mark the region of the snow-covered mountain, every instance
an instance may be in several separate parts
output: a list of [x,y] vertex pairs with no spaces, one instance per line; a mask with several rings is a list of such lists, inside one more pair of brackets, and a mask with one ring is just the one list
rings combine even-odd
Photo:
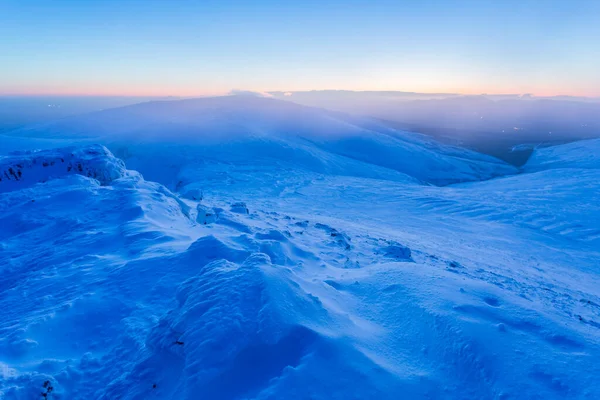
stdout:
[[186,177],[177,176],[183,167],[221,163],[237,165],[270,166],[304,169],[315,172],[404,180],[406,175],[422,181],[439,184],[487,179],[497,176],[517,173],[516,169],[494,158],[460,148],[441,145],[427,136],[391,129],[375,121],[273,99],[249,96],[227,96],[187,100],[150,102],[64,119],[54,123],[18,130],[13,136],[33,138],[80,140],[85,137],[105,145],[135,169],[143,170],[147,177],[172,186]]
[[[572,164],[519,174],[503,164],[472,152],[440,146],[420,136],[390,130],[366,120],[295,106],[277,122],[269,99],[260,99],[231,113],[231,99],[223,108],[214,107],[212,120],[205,103],[146,103],[137,108],[112,110],[29,130],[29,137],[4,136],[0,142],[20,151],[0,157],[0,350],[0,398],[95,399],[340,399],[591,398],[600,397],[600,278],[597,264],[600,257],[600,170]],[[424,172],[385,165],[401,155],[428,166]],[[361,159],[344,153],[354,133],[363,142]],[[180,114],[176,137],[165,138],[162,124]],[[161,133],[151,140],[143,134],[151,119]],[[486,178],[502,172],[509,176],[444,186],[429,185]],[[126,162],[104,146],[88,144],[95,141],[110,145]]]

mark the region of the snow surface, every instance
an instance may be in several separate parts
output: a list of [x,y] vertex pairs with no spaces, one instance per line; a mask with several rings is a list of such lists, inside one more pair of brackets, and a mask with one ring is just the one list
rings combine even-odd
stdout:
[[529,171],[534,171],[553,168],[575,168],[600,169],[600,139],[592,139],[573,142],[568,144],[543,148],[536,149],[527,163],[524,168]]
[[51,150],[15,152],[8,156],[0,156],[0,191],[20,189],[26,186],[70,174],[77,174],[96,179],[100,183],[105,185],[116,179],[123,177],[125,173],[125,166],[122,160],[115,158],[105,147],[97,145],[83,148],[70,148]]
[[[142,174],[129,170],[102,145],[16,153],[0,160],[1,165],[22,165],[22,180],[0,181],[0,306],[0,398],[15,399],[85,399],[357,399],[438,398],[443,399],[600,398],[600,278],[597,271],[600,258],[600,170],[590,168],[551,168],[519,175],[499,164],[509,176],[445,186],[432,186],[421,176],[372,163],[377,153],[355,160],[324,146],[305,145],[326,168],[316,168],[304,159],[274,158],[278,150],[261,159],[260,146],[235,153],[228,139],[217,139],[209,155],[204,139],[198,143],[186,136],[178,141],[120,139],[121,150]],[[411,136],[412,143],[428,150],[410,154],[436,171],[436,159],[459,166],[456,180],[445,170],[443,180],[463,181],[466,166],[489,158],[469,153],[465,165],[458,156],[462,150],[441,148],[441,152]],[[16,147],[46,139],[4,137]],[[56,164],[60,157],[82,167],[70,170]],[[65,144],[82,142],[77,138],[53,138]],[[158,184],[145,179],[151,175],[160,178]],[[44,167],[44,160],[55,160],[54,166]]]

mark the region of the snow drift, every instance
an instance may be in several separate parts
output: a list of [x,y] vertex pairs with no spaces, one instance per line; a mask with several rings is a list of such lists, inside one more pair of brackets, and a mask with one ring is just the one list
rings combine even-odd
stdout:
[[0,192],[18,188],[71,174],[77,174],[98,180],[101,184],[105,185],[125,175],[125,166],[122,160],[115,158],[104,146],[96,145],[80,148],[71,147],[63,149],[22,152],[16,152],[8,156],[0,156]]
[[525,171],[536,171],[548,169],[567,168],[600,169],[600,139],[592,139],[578,141],[562,145],[536,149],[524,167]]
[[[561,210],[560,203],[568,201],[570,181],[566,177],[550,190],[544,187],[561,175],[539,173],[447,187],[421,186],[412,182],[317,174],[306,170],[280,171],[271,182],[250,179],[239,187],[215,178],[203,193],[182,200],[162,185],[144,180],[100,146],[42,151],[10,156],[8,164],[21,163],[24,180],[10,181],[11,188],[0,193],[0,334],[0,398],[15,399],[49,398],[54,399],[162,399],[397,398],[399,393],[409,398],[598,398],[600,301],[597,261],[600,255],[592,239],[518,220],[537,221],[531,201],[553,200],[539,212],[560,223],[576,216],[577,204]],[[62,158],[82,167],[69,171],[63,166],[48,174],[42,163]],[[594,200],[597,192],[582,190],[574,194],[581,203]],[[596,176],[585,178],[591,188]],[[586,225],[582,217],[573,222]],[[597,207],[588,211],[598,216]]]

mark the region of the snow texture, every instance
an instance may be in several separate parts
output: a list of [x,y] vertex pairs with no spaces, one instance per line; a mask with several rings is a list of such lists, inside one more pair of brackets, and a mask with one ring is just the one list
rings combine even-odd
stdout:
[[568,144],[537,149],[533,153],[525,168],[530,171],[555,168],[573,168],[600,169],[600,139],[592,139],[573,142]]
[[80,148],[68,148],[55,150],[20,152],[16,152],[8,156],[0,156],[0,192],[30,185],[71,174],[78,174],[98,180],[101,184],[105,185],[116,179],[123,177],[125,173],[125,167],[123,161],[114,157],[105,147],[97,145]]
[[[353,151],[364,150],[360,160],[348,156],[349,142],[319,138],[342,122],[328,113],[302,107],[305,119],[322,116],[323,131],[313,132],[312,121],[298,127],[312,141],[269,139],[244,139],[233,147],[221,128],[224,121],[247,127],[262,120],[261,129],[277,133],[290,116],[255,118],[263,105],[231,115],[231,99],[213,100],[191,102],[142,105],[59,122],[47,134],[73,147],[14,153],[0,159],[1,170],[13,178],[0,181],[0,398],[11,399],[514,399],[600,399],[600,279],[597,266],[600,259],[600,171],[588,165],[587,144],[539,150],[531,162],[545,167],[521,173],[487,157],[429,143],[422,138],[393,133],[351,139]],[[101,129],[124,135],[170,120],[178,138],[98,140],[139,167],[137,174],[105,148],[77,138],[56,138],[59,130],[75,126],[83,133]],[[191,116],[219,129],[212,146],[204,139],[192,140],[182,128]],[[424,174],[391,165],[398,154],[409,154],[414,165],[428,165]],[[23,149],[42,141],[8,135],[2,138]],[[383,142],[391,145],[393,155],[379,154]],[[141,116],[134,121],[128,119],[133,111]],[[306,156],[288,159],[302,150]],[[276,158],[281,148],[291,151]],[[427,177],[445,185],[433,186]]]

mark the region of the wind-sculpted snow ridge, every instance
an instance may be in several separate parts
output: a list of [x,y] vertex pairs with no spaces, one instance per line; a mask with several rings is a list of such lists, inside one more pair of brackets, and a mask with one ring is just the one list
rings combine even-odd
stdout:
[[64,119],[54,123],[22,129],[11,134],[25,141],[32,138],[82,140],[89,138],[105,145],[133,169],[138,170],[148,178],[173,187],[186,176],[180,176],[183,169],[203,168],[208,164],[222,164],[239,167],[297,168],[319,173],[399,180],[414,179],[440,185],[459,182],[483,180],[518,172],[515,168],[495,158],[464,149],[443,145],[423,135],[395,130],[371,119],[352,117],[344,114],[273,99],[247,96],[225,96],[220,97],[145,103]]
[[564,168],[595,169],[600,169],[600,139],[592,139],[588,140],[582,140],[566,144],[536,149],[524,167],[525,171],[536,171],[549,169]]
[[114,157],[110,151],[101,145],[94,145],[81,148],[71,147],[52,150],[17,152],[7,156],[0,156],[0,192],[20,188],[40,182],[45,182],[51,179],[76,174],[95,179],[104,185],[124,176],[126,172],[123,161]]
[[[518,215],[527,210],[527,198],[568,194],[568,180],[562,180],[558,192],[544,193],[543,182],[528,192],[527,176],[539,181],[536,173],[504,178],[503,187],[519,191],[526,201],[495,195],[493,181],[446,187],[423,186],[410,182],[315,174],[304,170],[286,170],[254,180],[251,165],[247,176],[212,173],[211,184],[183,198],[131,171],[105,184],[92,177],[69,174],[0,192],[0,398],[13,399],[351,399],[598,398],[600,367],[600,297],[597,264],[600,253],[588,242],[516,224],[491,212],[477,215],[476,197],[485,198],[491,208]],[[574,209],[557,210],[558,200],[543,211],[561,220],[575,213]],[[457,212],[437,212],[435,200],[456,202]],[[223,176],[235,177],[244,184],[231,185]],[[593,199],[594,193],[583,190],[576,195]],[[466,212],[459,211],[463,197]]]

